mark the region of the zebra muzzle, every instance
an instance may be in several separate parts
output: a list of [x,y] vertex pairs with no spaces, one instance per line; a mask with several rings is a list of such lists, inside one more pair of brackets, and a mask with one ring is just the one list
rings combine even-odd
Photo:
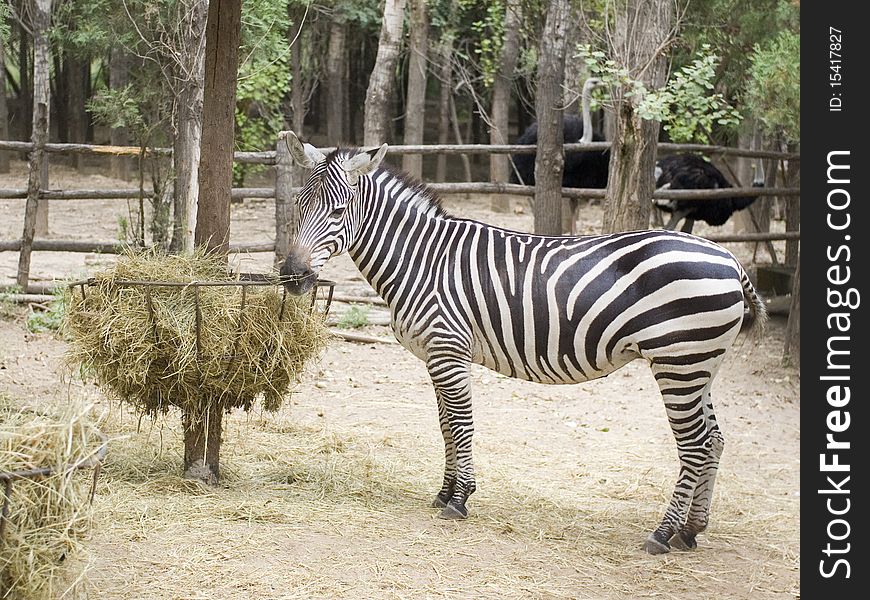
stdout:
[[303,253],[298,251],[291,251],[288,255],[280,270],[281,281],[289,293],[295,295],[301,295],[309,291],[314,285],[317,279],[317,273],[309,266],[310,256],[303,256]]

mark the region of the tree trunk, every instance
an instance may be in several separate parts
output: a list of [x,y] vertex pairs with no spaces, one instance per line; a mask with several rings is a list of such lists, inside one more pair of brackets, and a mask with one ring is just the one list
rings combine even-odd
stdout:
[[[786,207],[786,231],[800,231],[800,197],[785,197]],[[785,251],[785,265],[792,267],[796,267],[799,259],[799,240],[787,240]],[[800,187],[800,161],[789,161],[786,168],[787,187]],[[800,153],[800,144],[789,145],[788,152]]]
[[199,179],[199,199],[196,220],[195,244],[219,255],[227,255],[229,244],[236,91],[238,69],[241,8],[241,0],[213,0],[209,2],[206,32],[203,117]]
[[206,398],[205,401],[207,408],[202,411],[203,414],[192,414],[188,411],[182,415],[182,422],[184,441],[184,453],[185,477],[200,480],[210,485],[217,485],[219,481],[219,460],[222,429],[222,420],[224,412],[223,402],[216,399]]
[[[443,37],[439,47],[439,58],[440,62],[439,73],[439,84],[440,88],[439,99],[438,144],[444,145],[449,143],[451,124],[452,73],[452,62],[451,57],[453,40],[452,35],[446,33]],[[436,163],[436,182],[442,182],[446,181],[448,155],[439,154]]]
[[294,24],[290,34],[290,39],[292,43],[291,50],[291,127],[298,136],[302,134],[306,111],[306,89],[303,82],[302,49],[302,37],[300,31],[303,25],[302,15],[295,11],[291,2],[290,8],[291,16]]
[[[109,87],[113,90],[123,89],[128,83],[129,57],[121,47],[114,47],[109,60]],[[131,177],[129,159],[125,157],[111,157],[111,176],[128,182]],[[128,127],[111,128],[110,135],[110,144],[117,146],[128,146],[131,142]]]
[[34,117],[33,132],[31,140],[35,147],[30,154],[29,167],[29,173],[22,239],[18,265],[16,282],[23,293],[27,293],[29,283],[32,245],[37,231],[37,221],[39,204],[46,201],[39,198],[42,187],[42,165],[46,159],[44,148],[48,137],[48,105],[44,103],[38,103],[34,109]]
[[[490,143],[494,145],[509,143],[509,113],[511,94],[519,51],[519,35],[522,16],[522,6],[520,0],[508,0],[505,10],[504,27],[505,34],[502,45],[501,63],[493,84],[490,132]],[[490,181],[496,183],[505,183],[509,181],[511,165],[509,155],[493,154],[490,158]],[[493,196],[491,207],[493,211],[504,212],[510,209],[508,196],[499,194]]]
[[800,257],[798,256],[796,262],[796,270],[794,276],[791,300],[785,337],[784,360],[791,365],[800,366]]
[[346,23],[339,18],[331,22],[329,32],[329,40],[326,61],[326,92],[327,136],[330,144],[338,145],[346,141],[345,106],[347,101],[346,68],[347,57],[346,42]]
[[542,235],[560,235],[562,231],[563,198],[561,192],[564,162],[563,137],[562,87],[570,9],[569,0],[551,0],[548,10],[540,44],[536,100],[536,114],[538,126],[537,152],[535,162],[535,173],[536,187],[534,203],[534,233]]
[[[755,178],[754,166],[757,159],[741,156],[736,158],[736,173],[738,178],[737,185],[749,187]],[[738,148],[750,150],[755,148],[755,133],[756,127],[753,119],[747,118],[742,122],[738,132]],[[735,213],[732,217],[735,233],[748,232],[754,231],[749,210],[742,210]]]
[[[232,177],[237,76],[238,72],[241,14],[241,0],[210,0],[206,27],[204,91],[201,149],[201,158],[199,168],[199,198],[196,219],[195,243],[220,256],[226,257],[229,249]],[[209,408],[206,420],[190,414],[183,415],[185,443],[185,475],[211,483],[219,480],[219,455],[223,406],[216,398],[206,398]]]
[[[424,142],[428,47],[428,15],[426,0],[410,0],[411,4],[409,62],[409,69],[404,124],[404,144],[409,145],[418,145]],[[422,155],[403,155],[402,168],[415,179],[422,179]]]
[[177,78],[179,84],[177,110],[177,124],[173,146],[173,160],[174,180],[173,185],[174,207],[173,230],[171,248],[173,252],[188,254],[193,253],[199,190],[198,176],[201,152],[203,90],[203,78],[205,59],[205,30],[209,0],[196,0],[186,14],[188,21],[184,26],[184,56],[179,58]]
[[[62,76],[65,81],[66,96],[63,100],[66,116],[66,140],[71,143],[82,143],[86,141],[88,126],[88,115],[86,109],[86,74],[87,62],[66,52],[64,62]],[[79,170],[82,166],[84,155],[76,153],[72,155],[72,167]]]
[[[33,92],[33,102],[32,106],[33,124],[32,140],[44,133],[36,131],[42,126],[42,120],[39,116],[37,106],[44,104],[46,108],[44,124],[45,130],[44,134],[46,143],[50,132],[50,74],[51,56],[48,35],[53,0],[31,0],[31,29],[33,36],[33,70],[32,74]],[[35,222],[35,237],[46,237],[49,232],[49,202],[43,198],[37,204]],[[43,190],[48,187],[48,170],[49,160],[46,154],[37,165],[31,160],[31,168],[39,168],[40,186]]]
[[31,137],[29,129],[33,121],[33,93],[31,77],[30,51],[29,46],[30,35],[23,23],[19,25],[19,44],[18,48],[19,86],[16,115],[21,130],[18,139],[26,139]]
[[395,71],[401,45],[405,0],[385,0],[383,17],[376,61],[368,85],[365,103],[364,130],[364,145],[373,146],[390,141],[389,134],[391,129],[389,109],[395,82]]
[[[6,47],[5,40],[0,37],[0,79],[0,110],[0,139],[6,140],[10,140],[9,129],[9,114],[8,110],[7,97],[5,49]],[[0,151],[0,173],[10,173],[10,156],[8,152],[4,151]]]
[[[303,82],[302,67],[302,38],[300,32],[303,24],[301,13],[290,13],[293,24],[289,40],[296,40],[290,50],[290,71],[293,79],[290,83],[290,126],[297,135],[302,135],[302,130],[305,125],[305,86]],[[288,226],[283,234],[291,238],[295,232],[296,224],[299,220],[299,210],[296,205],[296,197],[289,193],[285,203],[276,198],[275,203],[276,217],[279,210],[281,212],[280,219]],[[276,186],[282,184],[282,175],[288,177],[287,188],[301,187],[304,182],[302,169],[291,161],[287,172],[282,173],[281,162],[276,167]],[[275,257],[276,265],[285,258],[279,255],[279,245],[280,239],[275,239],[275,246],[276,252]],[[283,140],[279,140],[278,144],[287,148]]]
[[[609,179],[604,202],[603,233],[649,229],[652,194],[655,186],[654,174],[659,126],[659,122],[640,118],[635,107],[638,98],[626,96],[627,89],[618,88],[614,96],[616,128],[611,150]],[[616,15],[616,32],[611,38],[610,56],[623,62],[622,66],[628,69],[631,76],[643,82],[649,90],[660,88],[667,80],[667,63],[662,53],[670,36],[673,17],[673,4],[671,0],[627,0]]]

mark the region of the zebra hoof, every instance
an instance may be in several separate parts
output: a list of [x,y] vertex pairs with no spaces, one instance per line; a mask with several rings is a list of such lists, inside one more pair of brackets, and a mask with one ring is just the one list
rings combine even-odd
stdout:
[[670,546],[667,542],[663,542],[656,539],[654,534],[650,534],[645,542],[643,546],[644,551],[652,555],[664,554],[670,552]]
[[452,503],[447,503],[439,515],[439,518],[447,520],[462,520],[466,519],[468,515],[468,511],[465,506]]
[[672,547],[679,550],[692,550],[697,548],[696,536],[683,531],[679,531],[671,538],[669,542]]
[[445,502],[439,495],[435,497],[435,498],[431,504],[431,507],[436,508],[444,508],[447,506],[447,502]]

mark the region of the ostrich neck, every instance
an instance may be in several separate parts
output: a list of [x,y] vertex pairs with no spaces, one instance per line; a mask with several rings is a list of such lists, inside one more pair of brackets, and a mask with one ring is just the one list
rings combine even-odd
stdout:
[[582,110],[583,132],[580,142],[587,143],[591,142],[593,137],[591,111],[591,90],[586,86],[584,86],[582,97]]

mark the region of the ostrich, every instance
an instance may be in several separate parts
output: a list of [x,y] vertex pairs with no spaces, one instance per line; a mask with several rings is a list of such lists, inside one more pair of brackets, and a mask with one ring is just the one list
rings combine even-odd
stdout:
[[[666,156],[656,163],[656,190],[675,189],[716,189],[733,187],[730,183],[712,163],[697,154],[686,153]],[[729,198],[689,200],[653,199],[655,206],[665,212],[671,213],[671,217],[664,229],[674,230],[679,221],[685,219],[681,231],[691,233],[695,221],[700,220],[714,226],[723,225],[734,212],[746,208],[756,200],[757,196],[737,196]],[[759,160],[752,187],[764,187],[764,173]]]
[[[565,153],[562,186],[574,188],[605,188],[607,184],[610,150],[602,151],[571,151]],[[593,132],[590,103],[592,89],[603,84],[598,78],[588,78],[584,84],[582,92],[582,120],[575,115],[565,115],[563,119],[563,143],[587,143],[593,141],[605,141],[602,136]],[[535,185],[535,153],[529,154],[516,154],[511,157],[515,167],[511,175],[510,183],[521,183],[531,186]],[[529,145],[537,143],[538,123],[534,121],[515,142],[518,144]]]

